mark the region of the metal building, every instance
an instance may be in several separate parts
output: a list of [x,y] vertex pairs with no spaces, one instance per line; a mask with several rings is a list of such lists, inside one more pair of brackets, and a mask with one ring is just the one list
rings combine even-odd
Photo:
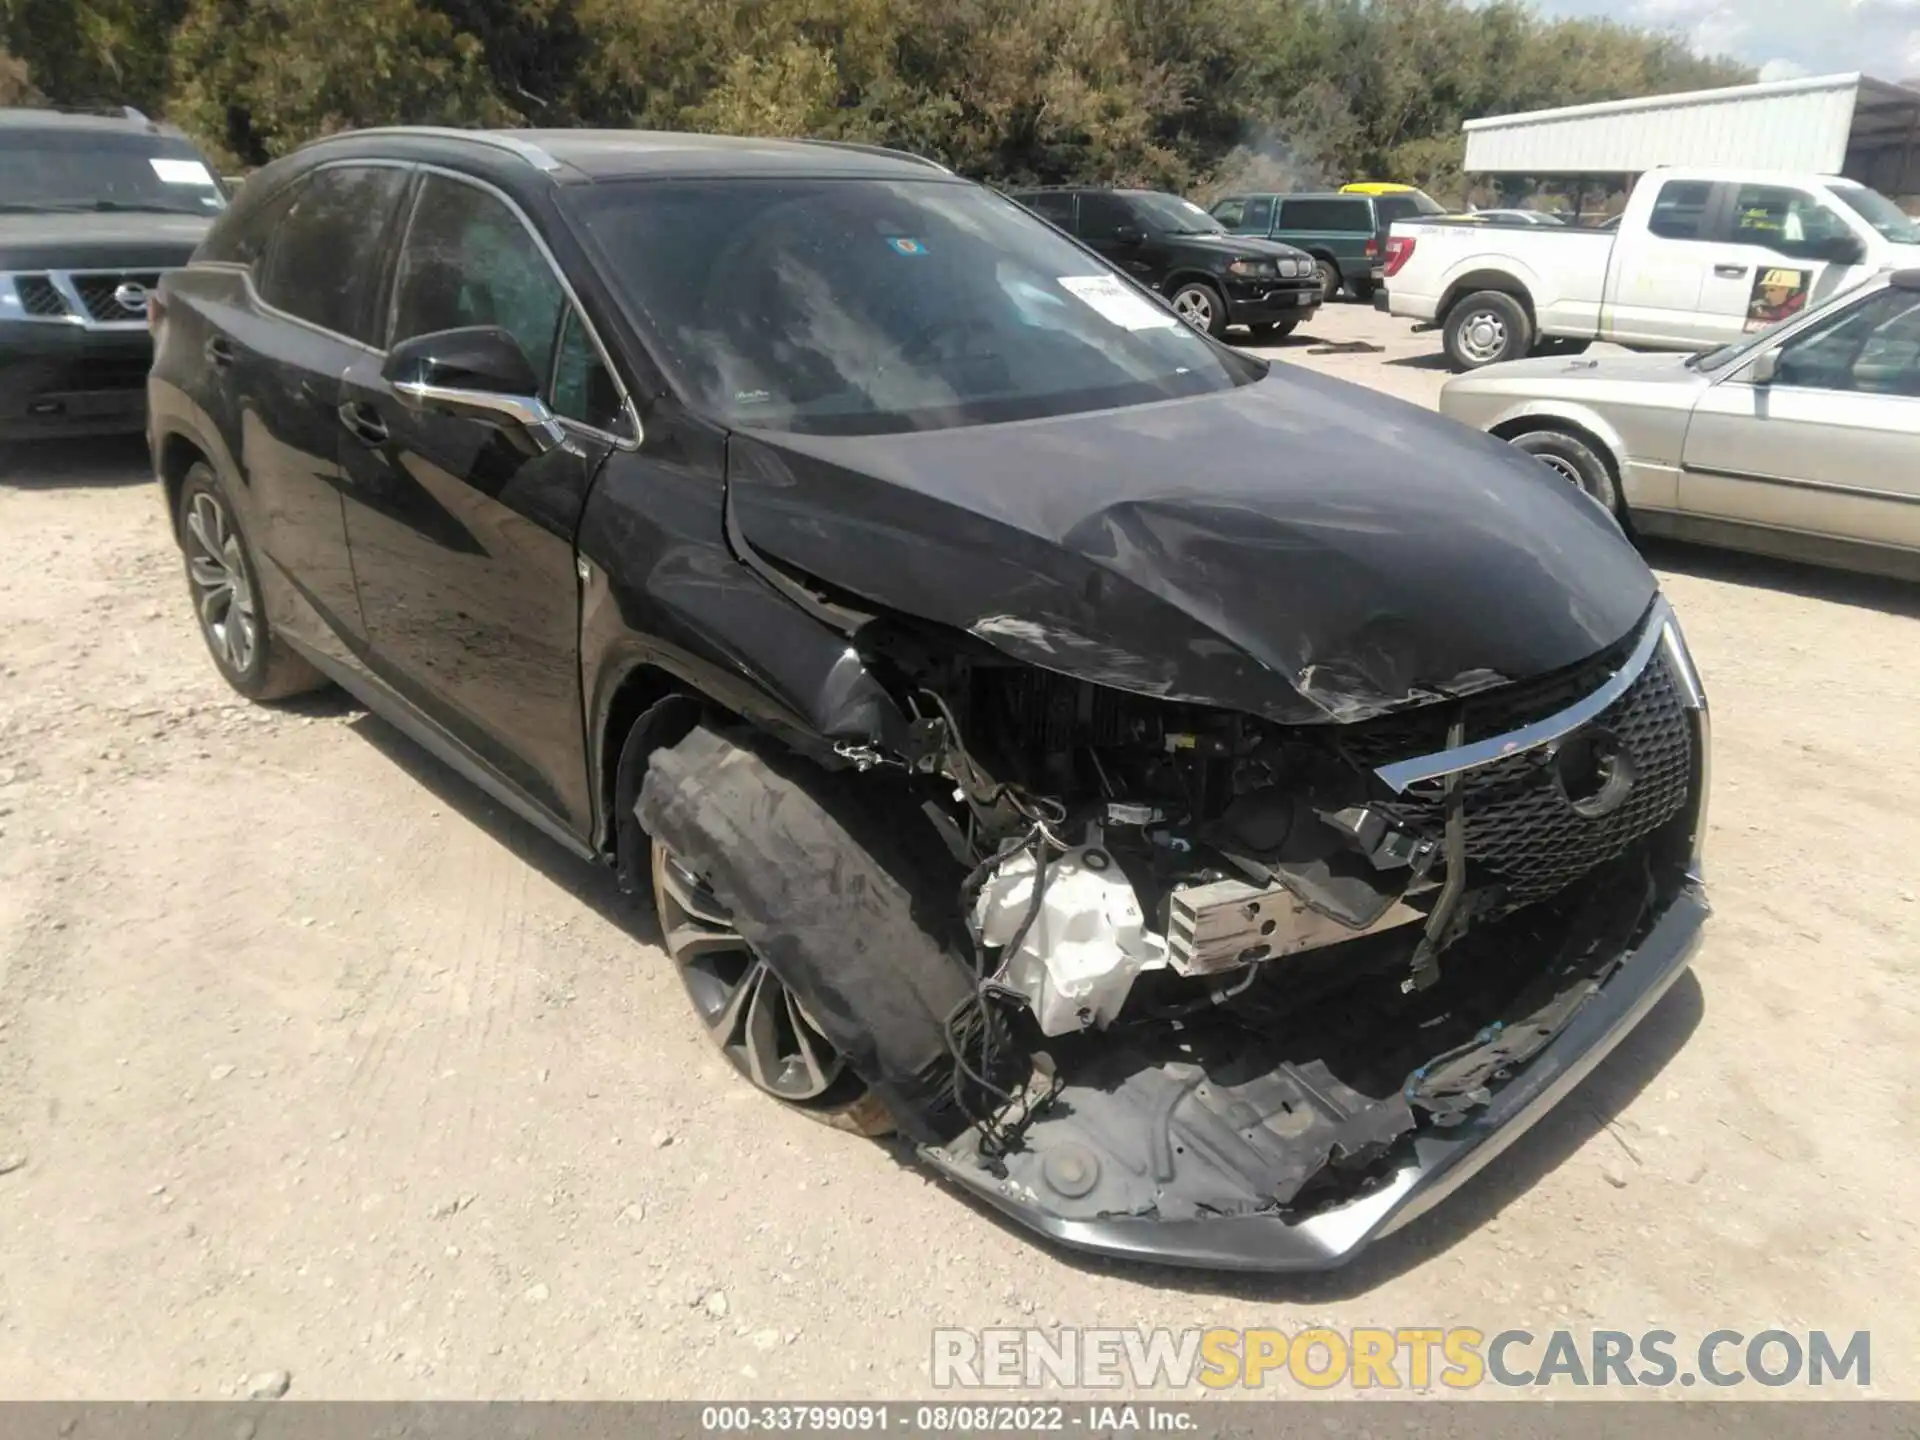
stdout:
[[1635,175],[1662,165],[1779,169],[1846,175],[1890,195],[1920,194],[1920,90],[1850,73],[1568,107],[1467,121],[1465,171],[1472,174],[1548,177]]

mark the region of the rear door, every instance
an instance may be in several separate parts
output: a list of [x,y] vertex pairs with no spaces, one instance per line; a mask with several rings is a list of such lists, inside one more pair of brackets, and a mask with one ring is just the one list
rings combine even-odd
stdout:
[[1740,330],[1703,310],[1703,291],[1712,268],[1735,263],[1723,242],[1726,187],[1705,180],[1675,179],[1661,181],[1644,225],[1624,224],[1614,245],[1607,274],[1603,339],[1676,348],[1709,347],[1738,337]]
[[1703,394],[1687,431],[1680,488],[1680,508],[1693,513],[1813,534],[1920,550],[1920,290],[1887,285],[1793,335],[1779,346],[1775,379],[1764,387],[1750,383],[1747,365]]
[[276,608],[288,630],[324,652],[343,658],[364,630],[347,544],[337,443],[341,375],[367,353],[375,332],[372,278],[409,177],[402,166],[358,162],[325,168],[305,179],[270,213],[275,226],[252,270],[254,303],[205,343],[206,363],[231,377],[224,388],[235,397],[229,433],[238,433],[238,459],[249,489],[243,508],[254,528],[250,537],[268,572],[261,583],[281,589],[290,604]]
[[630,413],[597,340],[531,222],[507,197],[474,179],[424,170],[395,262],[387,344],[450,329],[489,324],[511,333],[545,383],[543,396],[565,422],[566,443],[541,452],[521,435],[478,420],[420,413],[400,403],[383,377],[384,352],[362,351],[346,367],[335,433],[347,486],[347,529],[377,672],[407,700],[569,833],[588,834],[592,815],[583,743],[578,654],[579,606],[574,539],[593,478],[610,450],[636,442]]
[[1022,204],[1060,229],[1070,234],[1075,233],[1074,193],[1070,191],[1041,191],[1027,193],[1018,197]]

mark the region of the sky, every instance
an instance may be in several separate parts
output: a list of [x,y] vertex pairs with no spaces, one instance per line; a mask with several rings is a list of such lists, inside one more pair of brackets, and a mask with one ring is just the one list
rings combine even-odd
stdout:
[[1920,78],[1920,0],[1533,0],[1543,15],[1600,17],[1683,35],[1697,52],[1728,55],[1759,68],[1762,79],[1784,79],[1804,75],[1859,71],[1887,81]]

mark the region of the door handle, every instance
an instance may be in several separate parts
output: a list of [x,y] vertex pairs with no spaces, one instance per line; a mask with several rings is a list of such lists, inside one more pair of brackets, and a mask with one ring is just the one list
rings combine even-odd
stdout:
[[1720,263],[1714,265],[1714,273],[1718,278],[1731,279],[1738,279],[1743,277],[1747,274],[1748,268],[1745,264]]
[[345,402],[338,407],[338,416],[341,423],[356,439],[369,446],[378,446],[387,442],[389,433],[385,422],[375,410],[357,402]]
[[216,336],[206,341],[203,352],[208,363],[216,369],[224,369],[230,366],[235,358],[235,352],[231,342],[223,337]]

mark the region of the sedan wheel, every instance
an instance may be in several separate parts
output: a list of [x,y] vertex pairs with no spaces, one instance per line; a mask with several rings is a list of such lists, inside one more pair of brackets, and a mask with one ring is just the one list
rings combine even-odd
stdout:
[[738,1072],[764,1092],[798,1105],[823,1101],[848,1074],[843,1059],[820,1032],[799,1001],[739,934],[729,913],[706,884],[656,841],[652,849],[652,874],[663,943],[710,1037]]

